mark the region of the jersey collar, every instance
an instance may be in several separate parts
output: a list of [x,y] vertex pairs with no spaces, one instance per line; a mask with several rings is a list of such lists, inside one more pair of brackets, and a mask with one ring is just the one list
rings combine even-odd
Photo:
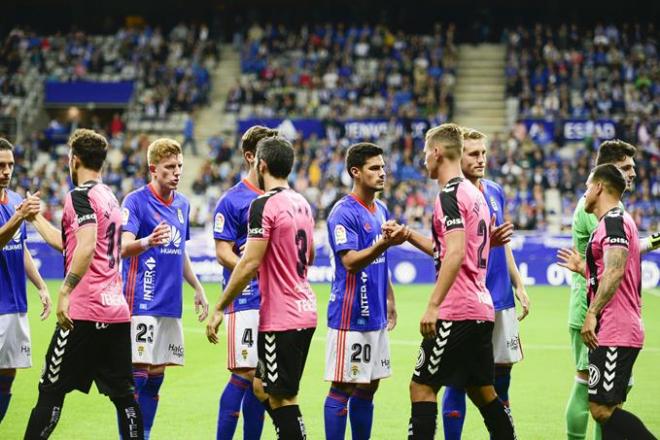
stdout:
[[244,185],[249,189],[254,192],[260,195],[264,195],[264,191],[255,186],[251,183],[245,178],[241,180]]
[[376,210],[376,203],[374,200],[374,203],[370,206],[368,205],[354,193],[350,193],[349,195],[372,214],[375,214]]
[[4,197],[2,198],[0,198],[0,205],[4,205],[8,204],[9,199],[9,195],[7,190],[5,190],[4,193]]
[[173,202],[175,198],[175,192],[173,191],[171,196],[169,200],[164,200],[156,191],[151,184],[150,182],[147,186],[154,197],[164,205],[169,207]]

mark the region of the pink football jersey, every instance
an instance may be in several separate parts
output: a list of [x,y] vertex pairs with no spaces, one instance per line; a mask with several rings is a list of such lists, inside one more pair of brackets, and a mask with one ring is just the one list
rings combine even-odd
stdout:
[[634,221],[629,215],[618,207],[611,210],[601,218],[596,229],[593,233],[586,251],[588,294],[589,303],[593,300],[597,293],[600,281],[604,271],[605,254],[607,249],[617,247],[629,250],[623,278],[617,290],[611,300],[602,310],[598,318],[597,335],[599,345],[642,348],[644,340],[644,329],[641,317],[641,266],[638,231]]
[[449,181],[442,189],[435,203],[432,228],[435,249],[436,277],[446,253],[446,236],[456,231],[463,231],[465,235],[465,257],[455,280],[439,308],[439,319],[448,320],[473,320],[494,321],[494,310],[491,296],[485,284],[490,245],[489,234],[490,222],[488,208],[484,197],[477,187],[460,176]]
[[248,231],[248,240],[269,240],[268,247],[258,272],[258,278],[261,296],[259,331],[281,331],[317,327],[316,298],[307,279],[307,272],[314,246],[313,239],[314,223],[312,211],[308,203],[301,195],[290,189],[276,188],[253,200],[250,207]]
[[120,271],[120,242],[122,218],[119,204],[109,187],[94,180],[78,186],[68,193],[65,199],[62,221],[62,229],[65,264],[65,272],[69,272],[77,243],[76,232],[83,227],[93,227],[97,229],[96,245],[88,271],[82,275],[82,279],[70,294],[69,314],[72,319],[108,323],[130,322],[129,308],[122,292],[122,283]]

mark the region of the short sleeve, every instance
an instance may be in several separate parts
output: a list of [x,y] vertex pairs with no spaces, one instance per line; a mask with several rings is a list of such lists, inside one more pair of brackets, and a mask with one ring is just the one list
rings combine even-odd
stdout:
[[137,236],[140,229],[140,213],[139,204],[137,201],[136,193],[131,193],[124,198],[121,211],[122,215],[122,231],[134,234],[136,238],[141,238]]
[[249,211],[248,232],[247,239],[257,239],[268,240],[270,237],[270,233],[274,220],[272,214],[268,211],[268,207],[267,203],[270,198],[268,197],[260,197],[252,201]]
[[359,238],[358,231],[356,227],[355,214],[344,208],[340,207],[328,218],[328,228],[331,239],[330,241],[333,252],[338,253],[343,251],[359,249]]
[[80,227],[91,224],[96,224],[97,220],[96,213],[92,207],[92,203],[89,197],[90,188],[80,187],[73,190],[71,196],[72,204],[75,216],[74,220],[78,227]]
[[214,239],[219,240],[231,241],[233,242],[237,241],[237,235],[238,225],[236,220],[235,211],[228,197],[224,196],[219,200],[214,213],[214,222],[213,233]]
[[440,196],[440,200],[443,216],[441,220],[446,231],[448,232],[456,230],[464,230],[464,222],[463,213],[457,196],[459,185],[457,184],[451,184],[442,189]]
[[601,243],[602,243],[603,251],[610,247],[620,247],[628,250],[629,240],[625,230],[624,219],[620,212],[605,214],[604,221],[605,233]]

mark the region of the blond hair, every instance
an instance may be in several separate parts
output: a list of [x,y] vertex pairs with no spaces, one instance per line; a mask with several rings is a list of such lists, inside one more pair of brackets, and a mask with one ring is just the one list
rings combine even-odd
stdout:
[[166,158],[172,155],[178,155],[182,154],[182,150],[180,144],[175,140],[168,138],[159,138],[150,144],[147,151],[148,165],[156,165]]
[[479,131],[478,130],[466,127],[463,127],[463,139],[466,140],[486,140],[486,135]]
[[450,160],[458,160],[462,156],[463,148],[463,130],[459,125],[452,123],[446,123],[439,126],[429,129],[426,134],[426,142],[430,145],[438,143],[441,143],[443,147],[443,156]]

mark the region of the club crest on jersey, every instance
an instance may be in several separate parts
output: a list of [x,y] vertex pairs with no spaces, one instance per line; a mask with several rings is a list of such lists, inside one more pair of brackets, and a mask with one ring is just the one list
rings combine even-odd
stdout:
[[180,207],[179,209],[178,207],[177,212],[177,216],[180,223],[183,224],[184,222],[184,218],[183,213]]
[[129,210],[127,208],[123,208],[121,209],[122,221],[122,225],[125,226],[127,225],[129,220],[130,214]]
[[335,244],[338,245],[347,243],[347,233],[345,227],[339,224],[335,226],[334,231]]
[[218,233],[222,233],[224,231],[225,219],[224,215],[221,213],[217,213],[215,217],[214,226],[214,232]]

